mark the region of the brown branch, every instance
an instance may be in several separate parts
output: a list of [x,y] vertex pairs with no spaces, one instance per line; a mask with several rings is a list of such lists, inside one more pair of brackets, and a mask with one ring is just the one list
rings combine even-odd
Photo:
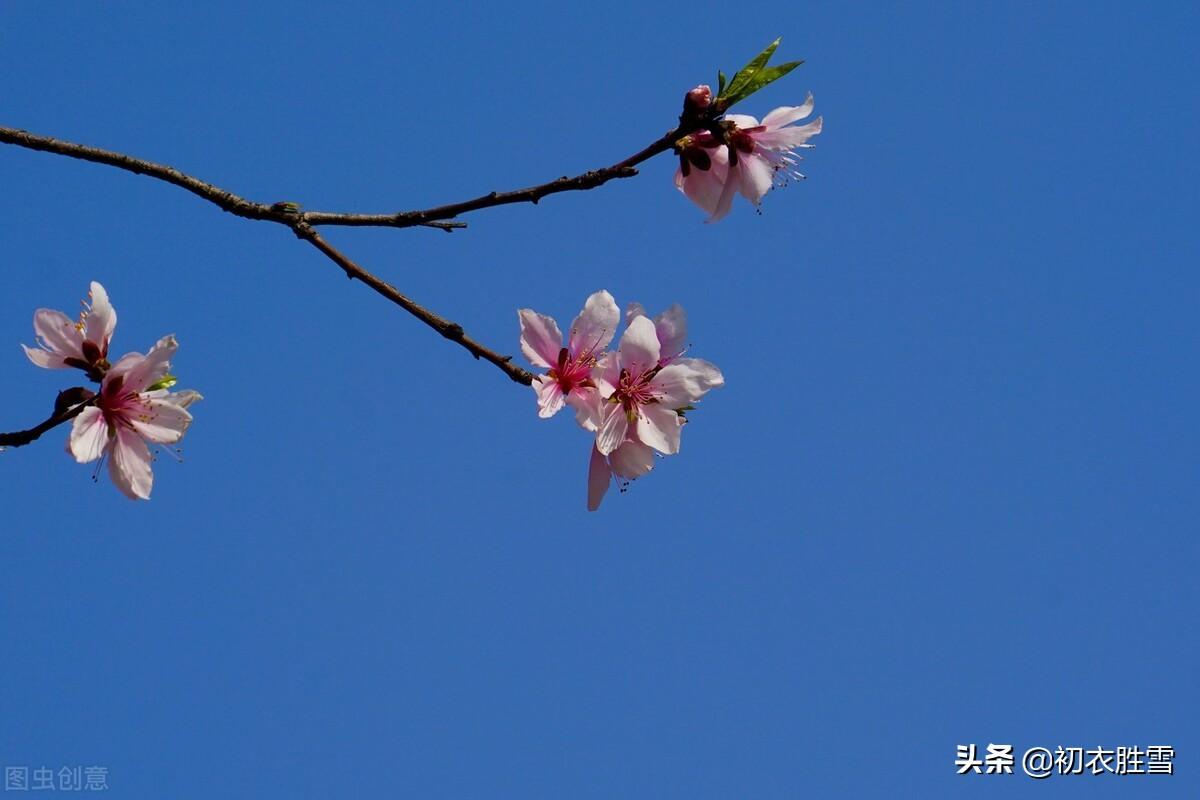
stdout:
[[681,123],[678,127],[637,153],[614,165],[514,191],[494,192],[469,200],[421,210],[396,212],[391,214],[370,214],[306,211],[291,203],[266,204],[254,202],[168,166],[116,152],[39,135],[22,130],[0,126],[0,142],[110,166],[163,181],[184,189],[237,216],[292,226],[298,213],[308,225],[376,226],[402,228],[421,226],[437,228],[446,231],[466,227],[466,223],[447,221],[461,214],[480,209],[519,202],[537,203],[542,197],[560,192],[593,189],[613,179],[632,177],[637,174],[636,165],[670,148],[678,138],[700,125]]
[[484,359],[494,364],[517,383],[528,385],[532,384],[533,374],[513,364],[511,356],[501,355],[477,342],[466,335],[461,325],[450,321],[426,309],[400,292],[393,286],[363,268],[329,244],[312,226],[297,216],[292,227],[298,237],[308,242],[333,261],[343,270],[348,278],[359,280],[436,331],[442,336],[463,346],[477,359]]
[[[45,421],[31,429],[10,433],[0,433],[0,447],[20,447],[31,443],[53,428],[71,421],[95,400],[88,390],[74,389],[61,392],[56,403],[55,413]],[[71,405],[72,399],[76,404]]]

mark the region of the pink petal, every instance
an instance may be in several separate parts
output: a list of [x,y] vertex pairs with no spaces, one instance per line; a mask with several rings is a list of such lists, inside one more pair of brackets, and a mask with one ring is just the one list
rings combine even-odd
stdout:
[[633,375],[640,375],[657,365],[660,355],[660,346],[654,324],[651,320],[645,317],[636,317],[631,321],[622,337],[619,347],[621,366]]
[[607,455],[614,451],[625,439],[628,431],[629,421],[622,405],[618,403],[610,403],[605,406],[596,439],[596,446],[603,455]]
[[684,178],[681,171],[677,170],[675,185],[693,202],[710,215],[714,214],[718,206],[729,170],[728,165],[728,151],[724,146],[708,151],[713,163],[709,170],[701,170],[693,167],[688,176]]
[[678,359],[660,370],[651,381],[651,386],[663,406],[672,409],[678,409],[697,402],[712,388],[723,384],[723,376],[715,366],[699,359]]
[[183,437],[192,421],[192,415],[181,406],[164,399],[141,397],[138,402],[140,409],[127,417],[128,421],[143,438],[151,442],[161,444],[173,444]]
[[783,127],[807,117],[812,113],[814,106],[814,99],[810,92],[802,105],[791,107],[785,106],[774,109],[763,118],[762,125],[769,130]]
[[811,137],[821,133],[823,124],[823,118],[819,117],[813,121],[802,126],[784,128],[759,134],[754,137],[756,145],[765,149],[777,151],[790,150],[801,147],[812,147],[805,144]]
[[35,333],[44,348],[60,356],[83,359],[82,347],[83,337],[75,322],[61,312],[47,309],[38,309],[35,313],[33,322]]
[[774,180],[774,170],[766,158],[756,153],[747,155],[743,153],[739,165],[739,191],[747,200],[756,205],[760,203],[762,198],[772,187]]
[[90,290],[91,308],[85,320],[85,327],[84,334],[86,339],[98,345],[101,349],[103,354],[107,355],[107,347],[116,325],[117,320],[116,313],[110,302],[106,291],[100,283],[92,281]]
[[591,451],[588,476],[588,488],[587,507],[589,511],[597,511],[611,483],[611,472],[603,454],[594,445]]
[[566,397],[566,403],[576,411],[576,422],[586,430],[597,431],[601,421],[603,406],[598,389],[590,387],[580,387],[571,391]]
[[726,114],[724,120],[733,122],[739,128],[743,130],[756,127],[761,123],[753,116],[741,114]]
[[59,369],[67,367],[63,357],[42,348],[32,348],[22,344],[21,346],[29,360],[34,364],[40,367],[52,369]]
[[109,440],[109,428],[101,410],[91,405],[78,415],[73,421],[68,441],[68,449],[75,458],[78,463],[88,463],[100,458]]
[[678,452],[680,445],[680,432],[683,422],[682,418],[672,410],[660,404],[649,404],[641,407],[637,423],[637,436],[639,440],[665,455],[670,455]]
[[[160,339],[143,359],[132,364],[124,374],[123,388],[128,391],[135,392],[140,392],[166,375],[170,365],[170,360],[177,350],[178,344],[173,335],[169,335]],[[118,364],[123,362],[130,356],[124,356]]]
[[573,322],[570,330],[568,348],[573,357],[583,353],[597,353],[603,350],[611,341],[620,318],[620,311],[612,295],[604,289],[589,296],[582,311]]
[[716,202],[709,218],[705,223],[714,223],[724,218],[730,211],[733,199],[740,181],[740,175],[742,171],[741,160],[739,160],[739,164],[729,168],[728,174],[723,184],[721,193]]
[[674,304],[654,318],[656,333],[660,343],[661,359],[666,360],[679,355],[686,346],[687,330],[687,322],[685,310],[678,304]]
[[612,472],[619,476],[632,480],[644,475],[653,469],[654,463],[654,451],[643,443],[635,440],[627,440],[609,456],[609,460]]
[[554,319],[529,309],[520,309],[518,313],[521,329],[520,346],[525,357],[535,366],[549,369],[556,365],[559,353],[562,348],[562,336]]
[[649,316],[641,303],[635,301],[628,304],[625,313],[625,320],[627,325],[633,318],[640,316]]
[[564,396],[558,381],[546,376],[535,377],[532,386],[537,397],[538,413],[539,418],[549,418],[555,415],[564,406]]
[[153,483],[153,477],[151,467],[151,455],[145,442],[134,431],[119,425],[116,431],[116,438],[110,450],[109,474],[113,482],[121,492],[131,499],[149,499]]

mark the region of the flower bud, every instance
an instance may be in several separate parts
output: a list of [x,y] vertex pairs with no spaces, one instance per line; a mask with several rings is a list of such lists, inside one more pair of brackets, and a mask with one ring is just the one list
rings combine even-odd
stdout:
[[695,114],[705,110],[712,104],[712,92],[710,86],[706,85],[699,85],[685,94],[684,109],[685,113]]

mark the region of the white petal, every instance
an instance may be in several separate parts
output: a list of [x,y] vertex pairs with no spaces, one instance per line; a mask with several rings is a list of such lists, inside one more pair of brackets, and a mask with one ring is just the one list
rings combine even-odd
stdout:
[[814,106],[813,94],[809,93],[804,103],[799,106],[790,107],[786,106],[777,108],[766,115],[762,121],[763,126],[769,130],[782,127],[808,117],[812,113]]
[[144,397],[137,402],[141,406],[139,413],[128,413],[127,418],[129,422],[140,435],[147,440],[159,444],[172,444],[179,441],[186,432],[193,419],[191,414],[182,407],[165,399],[148,398]]
[[587,507],[589,511],[597,511],[611,483],[611,473],[607,462],[604,457],[595,446],[592,447],[589,463]]
[[598,389],[590,387],[577,387],[566,396],[566,403],[576,411],[576,421],[583,429],[594,432],[598,430],[602,417],[603,404],[600,397]]
[[610,343],[620,320],[620,311],[612,295],[605,289],[588,296],[583,309],[573,322],[570,330],[568,348],[573,357],[583,353],[599,353]]
[[655,330],[660,343],[661,359],[668,359],[679,355],[686,346],[687,330],[687,322],[685,310],[678,304],[674,304],[655,318]]
[[534,379],[532,386],[537,398],[538,414],[539,418],[549,418],[555,415],[564,406],[564,397],[558,381],[546,376],[539,376]]
[[784,128],[755,135],[754,140],[759,147],[769,150],[778,151],[789,150],[806,146],[805,143],[812,137],[822,132],[823,118],[819,117],[813,121],[802,126]]
[[683,424],[682,418],[672,410],[660,404],[649,404],[641,407],[637,423],[637,437],[644,443],[652,447],[665,455],[670,455],[678,452],[680,445],[680,430]]
[[627,440],[610,455],[609,460],[612,472],[622,477],[632,480],[644,475],[653,469],[654,463],[654,451],[643,443],[635,440]]
[[91,308],[86,318],[84,334],[86,339],[98,345],[105,355],[117,321],[116,313],[110,302],[106,291],[100,283],[93,281],[90,290]]
[[75,322],[61,312],[48,309],[38,309],[34,314],[33,326],[40,343],[51,352],[62,356],[83,359],[82,347],[83,337]]
[[618,403],[609,403],[604,407],[601,423],[597,433],[596,446],[602,454],[607,455],[617,448],[626,438],[629,422],[622,405]]
[[767,159],[760,155],[753,153],[748,155],[742,153],[738,171],[740,176],[739,190],[746,199],[756,205],[760,203],[762,198],[772,187],[774,180],[774,171]]
[[118,425],[115,440],[110,451],[109,472],[114,485],[130,499],[149,499],[153,483],[150,452],[145,442],[132,430]]
[[[140,392],[150,385],[160,380],[168,371],[171,359],[177,350],[178,344],[173,335],[169,335],[160,339],[141,361],[135,361],[124,373],[123,389],[127,391]],[[127,356],[122,358],[121,363],[126,360]]]
[[518,313],[521,329],[520,344],[523,354],[533,365],[547,369],[556,365],[562,346],[562,335],[554,319],[529,309],[520,309]]
[[658,372],[651,381],[651,386],[660,403],[671,409],[679,409],[697,402],[712,388],[723,385],[724,381],[722,374],[713,364],[700,359],[685,358],[675,360]]
[[619,347],[621,366],[633,375],[640,375],[657,365],[660,355],[660,346],[654,324],[648,317],[636,317],[630,322],[623,335]]
[[21,346],[29,360],[34,364],[40,367],[52,369],[59,369],[67,367],[62,356],[56,354],[41,348],[32,348],[22,344]]
[[737,167],[730,167],[723,185],[721,193],[716,202],[709,218],[705,223],[714,223],[725,217],[731,209],[733,199],[740,181],[741,167],[741,159]]
[[74,419],[67,447],[78,463],[88,463],[100,457],[109,441],[109,428],[101,410],[94,406],[87,407]]
[[738,128],[743,130],[756,127],[761,123],[753,116],[741,114],[726,114],[724,118],[726,121],[730,121],[736,124]]

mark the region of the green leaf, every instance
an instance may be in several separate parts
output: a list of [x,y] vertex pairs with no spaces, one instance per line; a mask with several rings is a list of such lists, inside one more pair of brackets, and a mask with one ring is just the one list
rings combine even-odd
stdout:
[[[777,38],[733,76],[727,87],[722,79],[718,97],[722,111],[747,98],[764,87],[787,74],[804,61],[796,61],[768,67],[767,63],[782,40]],[[723,75],[719,72],[719,77],[723,79]]]
[[725,74],[721,70],[718,73],[718,80],[719,86],[717,94],[719,98],[724,92],[727,81]]
[[728,96],[732,102],[736,102],[733,98],[741,99],[745,97],[743,90],[753,78],[757,72],[765,66],[780,43],[781,38],[777,38],[761,52],[734,75],[728,86]]

